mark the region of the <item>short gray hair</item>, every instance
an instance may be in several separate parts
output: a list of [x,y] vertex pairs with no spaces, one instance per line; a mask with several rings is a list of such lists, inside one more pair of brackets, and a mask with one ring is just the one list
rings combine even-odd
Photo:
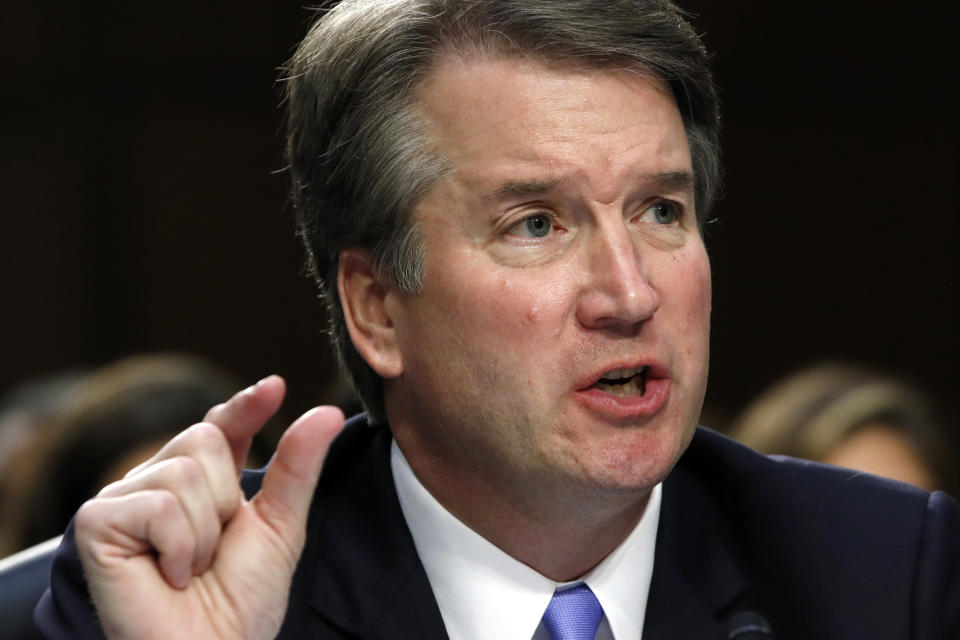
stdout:
[[350,340],[337,290],[338,256],[345,247],[369,249],[376,268],[402,291],[419,292],[425,248],[410,212],[449,167],[435,151],[415,103],[415,91],[444,55],[478,52],[564,64],[585,69],[622,69],[663,80],[671,87],[684,123],[692,155],[698,221],[705,220],[721,184],[718,96],[708,65],[709,56],[681,10],[668,0],[429,0],[346,0],[319,16],[286,69],[287,153],[298,232],[306,248],[309,270],[319,284],[328,311],[331,341],[373,423],[385,421],[382,380],[357,353]]

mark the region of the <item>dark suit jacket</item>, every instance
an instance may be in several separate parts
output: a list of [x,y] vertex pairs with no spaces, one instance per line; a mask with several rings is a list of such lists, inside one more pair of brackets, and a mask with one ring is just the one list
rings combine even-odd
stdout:
[[0,560],[0,638],[12,640],[36,640],[42,637],[33,622],[32,613],[37,601],[50,583],[50,569],[55,549],[56,539],[52,539],[14,555]]
[[[653,576],[643,640],[699,640],[727,638],[727,619],[743,610],[758,612],[767,619],[777,640],[882,640],[886,639],[953,640],[960,638],[960,510],[946,494],[925,492],[862,474],[794,460],[766,458],[711,431],[699,429],[691,445],[665,483]],[[437,605],[402,515],[393,485],[389,461],[389,433],[355,418],[330,450],[310,516],[307,545],[293,579],[288,612],[280,635],[285,638],[433,639],[447,637]],[[69,531],[53,567],[52,586],[36,609],[36,621],[50,638],[101,638]],[[246,491],[254,492],[262,476],[255,472],[244,479]]]

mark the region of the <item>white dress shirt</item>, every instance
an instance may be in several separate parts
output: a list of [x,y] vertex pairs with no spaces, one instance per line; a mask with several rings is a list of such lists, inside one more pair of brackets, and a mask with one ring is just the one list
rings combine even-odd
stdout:
[[395,485],[402,510],[438,604],[450,640],[549,640],[549,634],[540,622],[556,588],[585,582],[599,600],[605,615],[596,636],[597,640],[640,640],[653,568],[655,542],[660,513],[661,485],[654,486],[641,519],[625,540],[590,572],[574,583],[557,583],[510,556],[464,524],[441,505],[418,480],[395,441],[391,449],[391,463]]

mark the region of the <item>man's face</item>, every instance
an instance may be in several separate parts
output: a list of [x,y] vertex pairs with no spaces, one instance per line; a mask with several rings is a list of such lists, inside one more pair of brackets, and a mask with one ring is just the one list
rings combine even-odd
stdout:
[[707,377],[710,295],[709,262],[696,223],[690,153],[680,114],[668,89],[661,82],[621,72],[569,72],[517,60],[446,60],[419,91],[420,104],[440,153],[448,159],[455,171],[441,179],[413,211],[427,245],[422,294],[388,293],[386,304],[396,331],[403,373],[387,381],[387,410],[397,439],[411,463],[435,477],[468,476],[518,492],[541,481],[608,490],[647,490],[665,477],[689,442],[700,411]]

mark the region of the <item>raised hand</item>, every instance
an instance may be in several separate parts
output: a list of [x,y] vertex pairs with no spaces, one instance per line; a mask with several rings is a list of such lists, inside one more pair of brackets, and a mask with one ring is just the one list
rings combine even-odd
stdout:
[[334,407],[318,407],[306,413],[291,425],[281,439],[259,493],[247,502],[239,486],[239,475],[253,436],[281,404],[286,386],[281,378],[273,375],[210,410],[203,421],[181,432],[154,456],[82,506],[75,520],[77,546],[101,625],[109,638],[274,638],[285,614],[291,578],[303,548],[307,513],[327,448],[344,423],[342,413]]

